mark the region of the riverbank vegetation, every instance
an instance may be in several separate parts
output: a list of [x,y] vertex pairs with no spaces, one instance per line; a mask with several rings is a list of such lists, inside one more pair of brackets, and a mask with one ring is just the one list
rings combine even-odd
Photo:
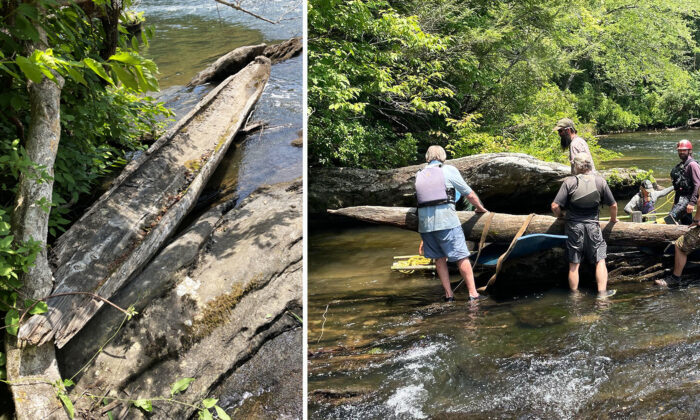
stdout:
[[[145,148],[143,139],[155,135],[162,117],[171,113],[143,93],[158,89],[155,63],[141,56],[139,50],[153,33],[149,28],[137,35],[121,26],[119,18],[131,1],[120,2],[123,7],[113,7],[111,1],[75,2],[42,0],[35,2],[3,2],[0,11],[0,123],[0,279],[19,288],[18,278],[31,263],[38,250],[36,246],[20,245],[11,233],[10,220],[19,195],[19,180],[22,175],[42,183],[53,181],[52,199],[37,202],[50,216],[48,228],[49,238],[54,238],[81,215],[74,210],[76,204],[89,198],[100,180],[125,164],[129,154]],[[38,86],[45,77],[60,87],[60,134],[53,169],[33,162],[27,153],[28,139],[35,128],[30,97],[31,86]],[[14,306],[16,295],[8,301],[10,307]],[[48,120],[59,115],[47,115]]]
[[700,73],[697,68],[700,2],[671,0],[606,0],[601,2],[550,0],[513,1],[451,0],[359,1],[309,0],[309,68],[308,73],[309,135],[309,165],[314,166],[345,166],[367,168],[389,168],[422,162],[420,154],[430,144],[443,144],[454,158],[484,152],[525,152],[545,160],[566,162],[566,157],[552,128],[558,119],[570,116],[588,142],[597,161],[613,155],[596,144],[595,133],[679,126],[700,115]]

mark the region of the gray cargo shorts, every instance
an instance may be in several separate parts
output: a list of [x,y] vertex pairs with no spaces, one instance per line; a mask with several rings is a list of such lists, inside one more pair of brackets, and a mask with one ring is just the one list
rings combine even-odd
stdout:
[[566,245],[567,249],[567,258],[569,262],[577,264],[581,263],[584,256],[590,263],[595,263],[606,258],[607,252],[607,245],[603,238],[601,229],[598,223],[567,222],[565,226],[565,230],[567,237]]

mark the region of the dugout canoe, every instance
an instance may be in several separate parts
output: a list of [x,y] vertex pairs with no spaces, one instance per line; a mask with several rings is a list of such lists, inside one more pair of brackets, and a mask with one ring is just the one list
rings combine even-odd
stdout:
[[[612,223],[600,221],[604,238],[609,245],[630,246],[656,246],[666,244],[676,239],[685,233],[690,227],[682,225],[646,224],[622,222]],[[357,206],[328,211],[331,215],[343,216],[367,222],[393,226],[409,230],[417,231],[418,221],[415,207]],[[486,237],[486,242],[499,243],[510,243],[527,218],[527,215],[514,215],[502,213],[493,213],[493,219]],[[457,212],[467,240],[478,242],[481,237],[488,213],[478,213],[466,211]],[[535,215],[523,234],[543,233],[553,235],[564,235],[564,220],[544,215]]]
[[33,316],[20,328],[19,339],[31,345],[40,345],[53,338],[58,348],[63,347],[85,324],[104,303],[89,296],[69,293],[89,292],[108,299],[156,253],[195,204],[199,195],[263,91],[270,74],[270,59],[259,57],[238,73],[229,77],[218,86],[139,158],[130,163],[108,191],[87,211],[85,215],[58,239],[50,254],[50,261],[54,269],[55,286],[52,295],[63,295],[48,299],[49,313]]

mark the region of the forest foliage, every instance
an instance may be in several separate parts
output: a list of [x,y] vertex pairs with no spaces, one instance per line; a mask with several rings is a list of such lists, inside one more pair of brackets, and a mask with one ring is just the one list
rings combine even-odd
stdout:
[[596,161],[613,155],[598,146],[593,134],[684,125],[689,118],[700,116],[700,74],[697,68],[700,1],[667,0],[494,0],[405,0],[309,0],[308,130],[309,165],[387,168],[422,162],[418,154],[431,144],[445,145],[453,158],[483,152],[526,152],[542,159],[565,162],[566,157],[552,128],[561,117],[571,117],[591,147]]
[[[6,318],[8,325],[13,325],[20,303],[16,291],[21,287],[20,276],[33,262],[40,249],[39,242],[17,243],[12,235],[10,221],[16,198],[19,175],[23,173],[39,182],[54,179],[52,201],[34,203],[50,214],[49,225],[50,236],[55,238],[80,214],[74,210],[77,204],[93,194],[100,180],[125,164],[129,155],[144,149],[143,135],[154,134],[170,111],[144,94],[158,89],[156,63],[140,55],[140,49],[147,45],[153,29],[148,28],[140,34],[130,31],[120,23],[114,22],[116,36],[111,43],[105,17],[112,13],[122,13],[119,22],[133,20],[133,16],[127,16],[130,1],[93,0],[82,4],[91,14],[72,1],[37,0],[32,2],[4,1],[0,3],[0,142],[0,293],[0,311],[8,311]],[[25,151],[25,140],[32,124],[29,106],[28,82],[38,83],[45,77],[54,81],[59,75],[65,82],[61,91],[60,116],[61,135],[53,173],[31,161]],[[26,48],[40,40],[40,31],[45,31],[48,43],[44,48]]]

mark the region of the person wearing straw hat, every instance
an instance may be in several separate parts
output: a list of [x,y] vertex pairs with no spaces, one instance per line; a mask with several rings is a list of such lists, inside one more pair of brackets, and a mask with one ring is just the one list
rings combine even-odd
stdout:
[[563,118],[555,125],[554,129],[559,135],[562,149],[568,149],[572,175],[575,175],[574,166],[574,156],[580,153],[587,153],[590,157],[592,171],[595,172],[595,168],[592,156],[586,141],[582,137],[578,136],[573,121],[568,118]]
[[649,180],[644,180],[640,186],[640,190],[629,202],[624,209],[625,213],[630,214],[634,211],[639,211],[643,214],[651,213],[655,211],[656,203],[658,199],[667,195],[674,190],[673,185],[667,188],[659,191],[655,190],[651,181]]
[[[599,208],[601,203],[609,206],[611,217],[609,223],[617,223],[617,203],[606,181],[597,174],[592,173],[593,165],[589,154],[585,153],[575,154],[574,161],[575,176],[570,176],[565,179],[550,208],[556,217],[565,217],[565,223],[567,258],[569,265],[568,280],[571,291],[578,291],[579,279],[579,267],[582,260],[586,259],[595,264],[595,274],[599,298],[605,298],[612,295],[615,291],[607,291],[608,272],[605,261],[607,254],[607,245],[603,238],[599,222]],[[562,209],[566,209],[565,216]]]

